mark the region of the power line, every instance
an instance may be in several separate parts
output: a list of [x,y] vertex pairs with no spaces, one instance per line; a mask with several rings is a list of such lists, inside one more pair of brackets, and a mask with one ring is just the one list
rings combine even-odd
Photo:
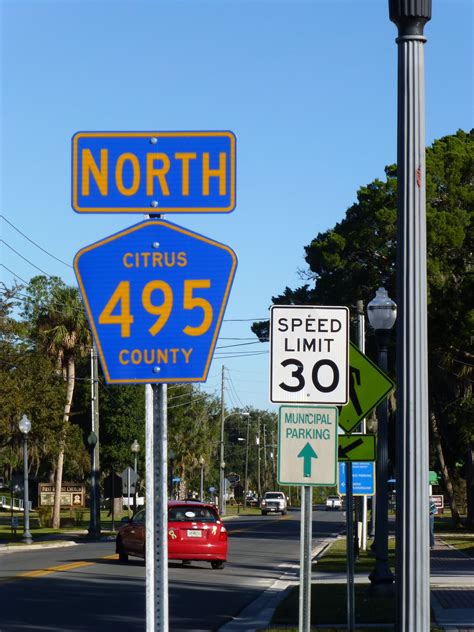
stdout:
[[19,229],[10,221],[2,214],[0,214],[0,218],[7,222],[10,226],[31,243],[46,254],[63,264],[70,268],[74,267],[65,262],[48,251],[42,247]]
[[38,270],[50,278],[53,278],[48,273],[39,267],[37,266],[28,259],[25,257],[3,239],[0,239],[0,242],[7,246],[7,247],[20,257],[25,261]]
[[11,274],[16,278],[20,279],[20,281],[21,281],[27,285],[29,284],[29,282],[25,280],[2,263],[0,263],[0,267],[1,266],[7,270]]

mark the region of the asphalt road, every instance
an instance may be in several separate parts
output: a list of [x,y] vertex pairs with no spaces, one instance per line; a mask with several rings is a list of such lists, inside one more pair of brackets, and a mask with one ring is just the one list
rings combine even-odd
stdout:
[[[0,554],[0,632],[38,631],[57,632],[140,632],[145,631],[145,567],[142,560],[132,558],[128,565],[119,564],[115,558],[113,542],[93,542],[70,547]],[[225,522],[230,535],[228,564],[221,570],[212,570],[209,563],[197,563],[184,567],[177,563],[169,563],[170,631],[192,630],[196,632],[216,630],[234,617],[286,572],[298,573],[300,513],[292,510],[286,516],[242,517]],[[339,512],[315,511],[313,529],[314,544],[341,529],[343,517]]]

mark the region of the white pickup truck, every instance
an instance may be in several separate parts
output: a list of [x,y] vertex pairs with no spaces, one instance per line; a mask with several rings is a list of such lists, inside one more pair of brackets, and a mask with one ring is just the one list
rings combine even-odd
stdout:
[[337,495],[331,495],[327,497],[326,502],[326,511],[331,510],[342,510],[342,500],[341,496]]
[[287,511],[287,498],[283,492],[275,491],[266,492],[263,497],[260,504],[261,511],[261,515],[267,515],[267,513],[275,513],[279,512],[283,515],[286,515]]

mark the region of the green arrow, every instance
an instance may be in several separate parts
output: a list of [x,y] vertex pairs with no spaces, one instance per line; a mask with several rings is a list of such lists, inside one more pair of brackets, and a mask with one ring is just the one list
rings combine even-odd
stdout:
[[299,458],[304,458],[303,471],[303,475],[307,478],[311,477],[311,461],[313,458],[317,459],[318,457],[316,453],[312,447],[308,441],[306,444],[297,456]]

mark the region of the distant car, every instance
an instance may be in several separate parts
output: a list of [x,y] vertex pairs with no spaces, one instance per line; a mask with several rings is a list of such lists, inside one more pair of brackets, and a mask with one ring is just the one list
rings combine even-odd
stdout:
[[[184,564],[193,561],[209,561],[213,569],[222,569],[227,559],[228,539],[227,531],[214,505],[195,501],[168,501],[168,560],[181,560]],[[129,555],[145,558],[145,509],[142,509],[119,529],[116,539],[116,551],[120,562],[127,562]]]
[[251,506],[257,507],[259,506],[259,502],[257,497],[255,494],[251,493],[249,493],[248,495],[247,493],[246,502],[247,506]]
[[267,515],[267,513],[275,513],[279,512],[283,515],[286,515],[287,511],[287,498],[283,492],[275,491],[266,492],[263,497],[260,504],[261,512],[262,515]]
[[327,497],[326,502],[326,511],[331,510],[342,510],[342,499],[340,496],[336,495],[331,495]]

